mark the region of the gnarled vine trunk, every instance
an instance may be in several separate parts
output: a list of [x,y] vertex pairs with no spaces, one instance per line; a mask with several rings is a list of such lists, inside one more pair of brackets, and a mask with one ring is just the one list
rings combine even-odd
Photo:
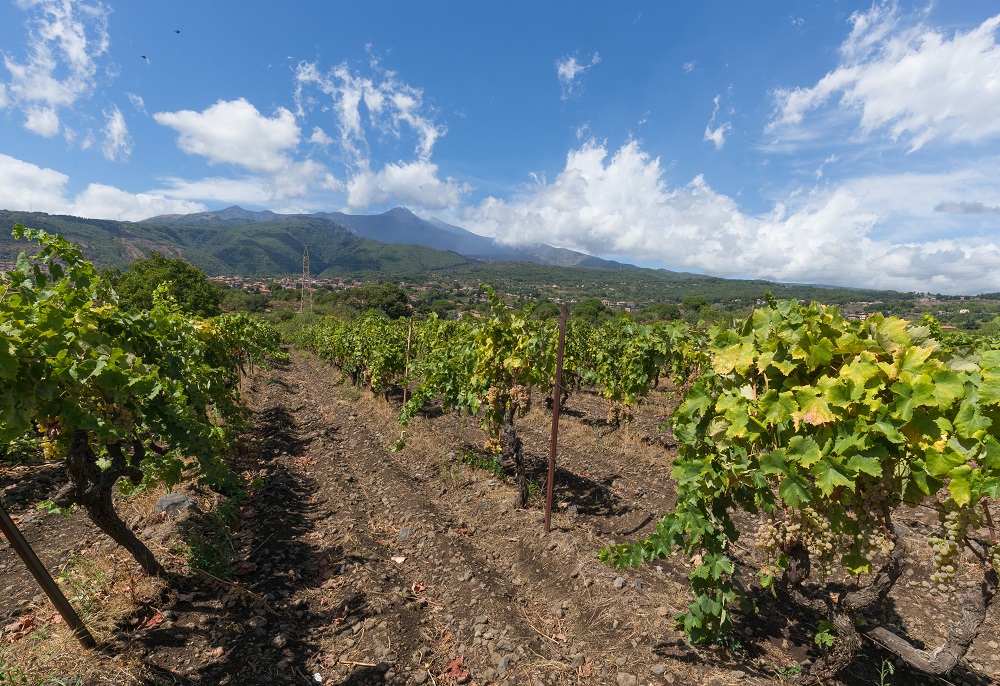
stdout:
[[782,578],[782,585],[796,604],[830,621],[836,632],[834,644],[796,683],[806,686],[836,682],[836,675],[850,664],[861,649],[861,638],[865,636],[881,647],[896,655],[912,667],[926,674],[942,675],[948,673],[965,654],[981,628],[998,586],[998,575],[987,562],[982,563],[983,577],[981,582],[963,595],[961,616],[953,623],[945,643],[932,651],[919,649],[905,638],[879,626],[857,628],[856,620],[861,613],[884,600],[903,571],[906,550],[901,529],[894,527],[895,545],[890,557],[867,587],[840,593],[836,599],[809,591],[804,585],[809,575],[809,554],[800,544],[788,552],[789,564]]
[[513,464],[515,481],[518,491],[518,505],[521,509],[527,506],[528,498],[528,483],[523,456],[522,441],[516,434],[514,426],[514,419],[515,411],[512,405],[508,400],[504,416],[504,422],[500,434],[501,456],[504,464]]
[[81,429],[75,429],[71,438],[66,461],[69,480],[69,499],[83,508],[95,525],[132,555],[147,574],[155,576],[163,575],[165,570],[145,544],[140,541],[120,517],[113,506],[113,488],[120,477],[127,477],[137,483],[143,476],[136,466],[127,462],[124,452],[119,444],[109,445],[108,449],[111,465],[103,471],[96,463],[96,457],[88,439],[88,433]]

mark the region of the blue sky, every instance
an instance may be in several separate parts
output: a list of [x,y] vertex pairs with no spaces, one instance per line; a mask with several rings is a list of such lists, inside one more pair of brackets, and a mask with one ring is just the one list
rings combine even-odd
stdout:
[[1000,17],[995,2],[928,3],[896,2],[492,2],[266,3],[253,0],[148,3],[83,0],[0,0],[0,208],[129,220],[232,206],[287,212],[343,211],[368,215],[399,205],[511,243],[541,242],[641,264],[725,276],[967,294],[1000,290]]

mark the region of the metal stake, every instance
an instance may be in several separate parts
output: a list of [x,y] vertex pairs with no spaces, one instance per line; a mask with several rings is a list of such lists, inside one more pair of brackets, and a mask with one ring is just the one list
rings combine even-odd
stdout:
[[0,530],[27,567],[39,585],[83,646],[89,649],[96,648],[96,642],[79,617],[50,575],[0,502]]

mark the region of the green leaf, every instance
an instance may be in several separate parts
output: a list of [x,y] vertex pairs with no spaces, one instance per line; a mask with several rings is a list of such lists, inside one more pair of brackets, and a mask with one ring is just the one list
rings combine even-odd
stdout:
[[927,472],[932,476],[940,478],[944,478],[955,468],[966,463],[966,457],[961,453],[957,451],[950,445],[945,445],[941,450],[931,447],[928,448],[925,454],[925,463]]
[[713,366],[717,374],[726,374],[735,370],[739,374],[745,374],[753,364],[756,351],[752,341],[743,341],[738,344],[729,346],[713,358]]
[[786,454],[789,461],[794,461],[804,468],[808,468],[820,460],[822,456],[822,450],[816,441],[810,436],[795,435],[789,440]]
[[964,381],[962,377],[954,371],[946,369],[938,369],[932,375],[932,387],[938,408],[943,410],[951,406],[955,401],[964,395]]
[[794,394],[788,390],[779,394],[775,389],[771,389],[764,394],[758,401],[758,406],[760,411],[763,415],[764,420],[772,424],[781,424],[791,419],[794,413],[798,408],[794,398]]
[[956,503],[960,506],[966,506],[971,500],[971,489],[970,476],[973,470],[969,465],[962,465],[952,470],[949,474],[950,480],[948,485],[948,489]]
[[809,484],[804,477],[798,474],[790,474],[781,480],[779,487],[779,494],[783,501],[793,508],[798,508],[811,501],[811,499],[808,488]]
[[883,472],[881,462],[878,458],[867,455],[859,454],[855,454],[848,459],[847,464],[847,468],[851,471],[856,473],[860,472],[877,477],[881,476]]
[[771,451],[760,458],[759,463],[759,470],[765,474],[786,474],[788,471],[788,463],[786,458],[784,449],[779,448]]
[[871,573],[872,565],[870,561],[863,556],[852,553],[842,556],[841,561],[845,569],[851,574],[855,575]]
[[835,631],[833,626],[828,620],[820,620],[818,624],[818,630],[814,637],[814,641],[817,646],[828,648],[834,644],[835,640]]
[[986,431],[992,424],[992,420],[980,414],[979,410],[975,403],[968,400],[962,404],[962,405],[955,419],[954,424],[960,435],[964,437],[974,437],[977,433]]
[[991,435],[986,435],[983,440],[984,453],[983,462],[986,467],[991,470],[1000,470],[1000,442]]
[[797,424],[805,424],[815,426],[833,422],[835,418],[825,398],[821,396],[819,390],[811,387],[797,387],[795,391],[795,396],[799,406],[799,410],[793,414],[793,418]]
[[812,471],[816,476],[816,482],[824,496],[829,496],[838,487],[844,487],[854,490],[854,479],[848,474],[844,470],[843,466],[828,458],[823,458]]

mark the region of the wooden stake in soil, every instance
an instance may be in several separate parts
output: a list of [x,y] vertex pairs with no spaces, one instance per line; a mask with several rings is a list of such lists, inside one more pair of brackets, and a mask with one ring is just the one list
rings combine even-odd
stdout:
[[403,404],[406,405],[408,385],[406,382],[406,376],[409,371],[409,365],[410,361],[413,327],[413,320],[411,316],[409,320],[407,341],[406,360],[404,369]]
[[558,424],[562,391],[562,375],[565,335],[567,320],[567,306],[563,302],[560,306],[560,322],[557,347],[556,374],[553,390],[553,412],[551,434],[550,449],[544,529],[547,534],[550,530],[551,516],[553,498],[556,454],[558,431]]
[[96,642],[30,546],[0,502],[0,530],[27,567],[39,585],[56,608],[68,626],[73,630],[76,637],[85,648],[91,649],[96,647]]

